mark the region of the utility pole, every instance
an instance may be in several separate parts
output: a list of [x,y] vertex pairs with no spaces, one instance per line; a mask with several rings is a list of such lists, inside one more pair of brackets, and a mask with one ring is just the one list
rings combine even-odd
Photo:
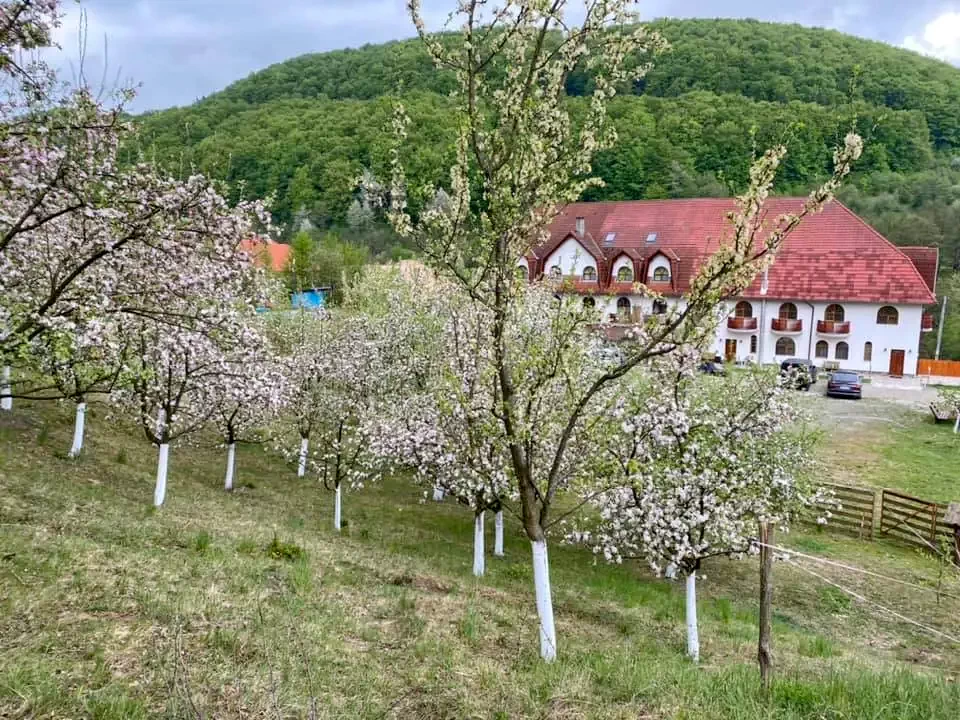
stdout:
[[937,334],[937,341],[935,355],[936,360],[940,359],[942,340],[947,304],[949,296],[945,294],[942,299],[940,318]]

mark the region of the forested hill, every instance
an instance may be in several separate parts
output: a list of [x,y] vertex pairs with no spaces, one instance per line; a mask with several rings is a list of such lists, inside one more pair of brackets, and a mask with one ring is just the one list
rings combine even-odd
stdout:
[[[935,144],[960,147],[960,120],[956,112],[960,98],[960,73],[950,65],[877,42],[861,39],[834,31],[746,20],[661,20],[650,24],[670,41],[671,51],[657,62],[652,72],[634,89],[632,94],[674,98],[698,89],[719,94],[738,94],[757,100],[785,103],[796,100],[824,105],[841,105],[849,100],[853,82],[855,94],[871,104],[899,110],[916,109],[926,112]],[[403,89],[448,93],[455,85],[451,74],[435,71],[420,42],[412,40],[347,50],[305,55],[270,67],[232,85],[209,101],[233,100],[252,105],[288,98],[371,99]],[[581,95],[589,89],[589,79],[583,74],[573,76],[568,84],[568,94]]]
[[[825,175],[831,162],[831,148],[855,119],[868,140],[868,150],[844,199],[896,242],[942,245],[948,267],[960,251],[960,70],[901,49],[824,30],[749,21],[717,20],[664,20],[653,24],[673,46],[641,84],[624,90],[611,109],[621,137],[618,147],[599,156],[595,168],[607,185],[592,192],[591,198],[623,199],[727,194],[743,184],[751,149],[785,139],[791,149],[778,190],[800,193]],[[400,93],[413,120],[407,161],[411,178],[445,183],[453,128],[448,97],[453,79],[433,68],[418,41],[403,41],[358,49],[302,56],[267,68],[191,106],[144,115],[139,151],[179,169],[195,167],[241,185],[251,195],[275,194],[276,219],[287,223],[303,207],[317,226],[345,226],[355,195],[355,180],[364,168],[385,176],[391,139],[386,129],[394,96]],[[590,77],[576,73],[567,85],[575,114],[590,88]]]

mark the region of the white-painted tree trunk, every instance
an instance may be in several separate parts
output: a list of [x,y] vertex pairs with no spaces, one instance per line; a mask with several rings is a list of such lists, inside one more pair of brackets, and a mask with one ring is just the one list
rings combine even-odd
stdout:
[[341,529],[342,508],[341,493],[341,484],[337,483],[335,490],[334,524],[335,530],[340,531]]
[[503,544],[503,511],[499,510],[495,516],[495,531],[494,556],[502,557],[504,555]]
[[71,449],[68,455],[71,459],[79,456],[83,447],[85,424],[86,402],[80,402],[76,404],[74,433]]
[[536,600],[539,623],[539,629],[542,659],[550,663],[556,659],[557,646],[549,574],[547,547],[545,540],[532,541],[533,564]]
[[12,401],[10,381],[11,375],[11,370],[10,366],[4,366],[2,373],[2,382],[0,382],[0,410],[8,411],[12,410]]
[[433,490],[433,501],[440,502],[444,500],[445,494],[444,490],[436,485]]
[[165,498],[168,467],[169,444],[165,443],[159,445],[159,456],[155,491],[154,500],[154,504],[157,508],[163,505]]
[[687,654],[696,664],[699,660],[700,647],[699,642],[697,616],[696,583],[696,570],[687,575],[686,582],[686,612],[687,634]]
[[958,408],[957,413],[957,417],[954,428],[954,432],[956,435],[956,433],[960,432],[960,408]]
[[233,488],[235,465],[235,451],[236,447],[235,443],[230,443],[228,446],[226,471],[225,480],[225,490],[231,491]]
[[482,577],[485,572],[485,551],[484,512],[475,514],[474,555],[473,574],[478,577]]
[[305,437],[302,437],[300,447],[298,469],[297,476],[302,478],[305,474],[306,470],[309,443],[309,439]]

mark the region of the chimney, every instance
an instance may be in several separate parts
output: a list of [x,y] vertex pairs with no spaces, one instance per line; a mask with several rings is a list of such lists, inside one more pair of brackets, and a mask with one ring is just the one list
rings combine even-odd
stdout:
[[585,234],[585,218],[579,215],[576,219],[576,233],[579,237],[583,237]]

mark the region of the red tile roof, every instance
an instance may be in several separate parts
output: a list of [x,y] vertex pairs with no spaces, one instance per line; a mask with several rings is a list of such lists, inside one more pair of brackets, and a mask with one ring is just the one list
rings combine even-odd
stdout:
[[289,245],[275,242],[271,239],[254,236],[241,241],[240,248],[251,256],[254,263],[268,268],[274,271],[279,272],[285,269],[290,258],[291,249]]
[[[533,250],[527,260],[537,276],[543,274],[545,260],[566,238],[577,238],[597,261],[601,288],[607,293],[613,261],[625,250],[633,258],[635,278],[644,279],[647,261],[659,252],[670,258],[673,269],[670,289],[658,287],[664,294],[677,295],[686,292],[698,268],[731,232],[727,214],[735,209],[732,199],[686,199],[618,202],[574,203],[566,206],[551,224],[549,241]],[[936,302],[931,287],[910,258],[839,202],[833,202],[818,214],[809,216],[787,238],[769,272],[767,298],[925,304]],[[804,198],[771,198],[766,206],[769,218],[799,210]],[[760,298],[760,278],[742,295]],[[585,233],[582,239],[576,235],[576,217],[585,218]]]
[[918,246],[904,247],[898,247],[913,263],[931,291],[935,294],[939,259],[939,249],[936,247],[922,247]]

